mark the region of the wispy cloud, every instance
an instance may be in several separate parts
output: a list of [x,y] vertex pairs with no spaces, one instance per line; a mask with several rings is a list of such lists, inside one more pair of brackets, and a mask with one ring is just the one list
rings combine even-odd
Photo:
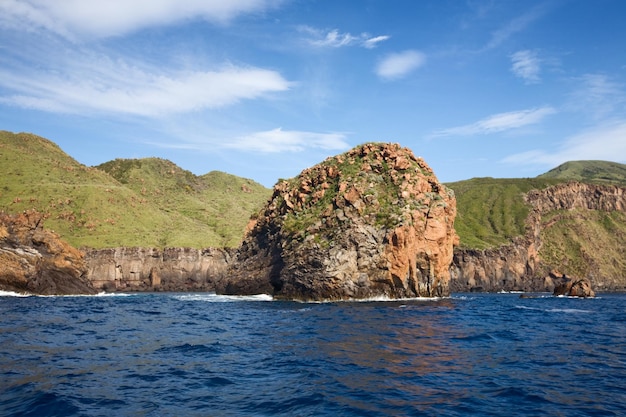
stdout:
[[556,166],[567,161],[580,160],[608,160],[618,162],[626,162],[626,122],[621,122],[608,124],[597,127],[566,139],[555,152],[551,152],[541,149],[533,150],[508,156],[501,161],[508,164],[527,165]]
[[402,52],[389,54],[382,59],[378,64],[375,70],[376,74],[380,77],[387,80],[392,80],[402,78],[409,74],[411,72],[424,65],[426,61],[426,56],[421,52],[414,50],[408,50]]
[[309,149],[338,150],[348,149],[350,146],[346,141],[346,135],[342,133],[318,133],[314,132],[282,130],[282,128],[273,129],[273,130],[257,132],[236,138],[231,141],[226,141],[222,147],[254,152],[274,153],[283,152],[300,152]]
[[541,122],[544,118],[556,112],[555,108],[548,106],[543,107],[523,110],[496,114],[471,124],[444,129],[438,130],[432,133],[429,137],[433,138],[449,136],[467,136],[497,133],[519,128]]
[[353,35],[349,33],[341,33],[338,29],[326,30],[319,29],[308,26],[300,26],[298,30],[307,35],[306,42],[315,47],[324,48],[337,48],[349,46],[358,46],[370,49],[377,47],[379,43],[387,40],[391,37],[387,35],[372,36],[367,33],[362,33],[358,35]]
[[362,44],[365,48],[372,49],[378,46],[379,43],[387,40],[391,37],[387,35],[380,35],[382,36],[371,37],[373,38],[365,39]]
[[92,54],[74,54],[70,60],[56,63],[52,68],[30,68],[23,66],[16,70],[0,69],[0,89],[6,92],[0,96],[0,103],[17,107],[28,108],[50,112],[78,114],[109,113],[152,117],[228,106],[243,100],[257,99],[272,93],[289,90],[291,84],[275,71],[261,68],[225,65],[209,70],[167,70]]
[[611,78],[604,74],[587,74],[573,80],[577,86],[574,92],[570,97],[568,108],[575,111],[582,112],[586,114],[596,121],[610,117],[616,113],[623,114],[626,103],[626,94],[623,84],[615,82]]
[[511,59],[512,63],[511,70],[515,76],[523,79],[528,84],[534,84],[541,81],[539,74],[541,69],[540,66],[541,61],[537,56],[536,52],[528,50],[521,50],[511,55]]
[[240,0],[218,1],[186,0],[110,0],[103,2],[94,2],[79,0],[3,0],[0,4],[0,24],[45,29],[68,38],[79,36],[108,37],[121,35],[151,26],[168,25],[185,20],[197,18],[219,23],[225,23],[242,14],[260,12],[276,6],[282,2],[281,0]]
[[541,18],[548,13],[552,6],[550,2],[544,2],[534,7],[522,14],[511,20],[493,32],[489,41],[483,49],[487,50],[495,48],[499,46],[509,39],[512,36],[523,31],[533,23]]

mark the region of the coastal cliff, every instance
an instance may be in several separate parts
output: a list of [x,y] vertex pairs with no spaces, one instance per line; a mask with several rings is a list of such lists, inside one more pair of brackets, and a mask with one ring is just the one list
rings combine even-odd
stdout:
[[231,250],[212,248],[201,249],[185,248],[167,248],[163,249],[132,247],[121,247],[108,249],[95,249],[87,250],[85,258],[87,267],[87,275],[95,288],[109,292],[118,291],[209,291],[214,289],[214,281],[222,275],[231,260]]
[[333,157],[303,172],[293,179],[279,182],[274,188],[272,198],[255,220],[237,253],[237,258],[229,267],[223,280],[217,282],[217,292],[228,294],[268,293],[280,298],[308,300],[349,299],[383,296],[392,298],[424,296],[444,296],[449,294],[449,267],[452,260],[453,246],[459,242],[453,226],[456,210],[456,203],[453,192],[440,184],[430,167],[408,149],[395,144],[370,143],[355,148],[344,154]]
[[598,291],[626,290],[626,234],[623,229],[626,218],[626,188],[614,185],[600,185],[571,182],[554,185],[540,190],[532,190],[523,197],[531,209],[525,223],[525,235],[512,240],[510,244],[482,250],[456,248],[451,269],[451,291],[553,291],[557,283],[549,272],[555,269],[572,276],[588,279]]
[[85,277],[87,269],[82,252],[72,247],[52,231],[43,229],[44,214],[31,210],[17,215],[8,215],[0,212],[0,290],[43,295],[92,294],[97,292]]

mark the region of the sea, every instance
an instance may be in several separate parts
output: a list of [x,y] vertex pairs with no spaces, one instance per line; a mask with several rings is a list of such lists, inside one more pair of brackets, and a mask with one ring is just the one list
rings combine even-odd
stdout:
[[272,300],[269,296],[230,297],[207,293],[156,293],[43,297],[1,293],[0,298],[0,416],[484,416],[626,416],[626,294],[602,294],[590,300],[538,294],[522,299],[519,294],[453,294],[450,298],[307,303]]

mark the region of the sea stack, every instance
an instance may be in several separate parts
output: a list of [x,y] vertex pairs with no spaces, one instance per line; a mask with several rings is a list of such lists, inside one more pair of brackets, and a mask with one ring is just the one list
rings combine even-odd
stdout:
[[280,181],[274,186],[272,198],[252,222],[232,264],[216,287],[218,293],[238,295],[266,293],[280,299],[311,300],[340,300],[382,297],[391,298],[438,297],[449,295],[449,268],[458,237],[454,229],[456,202],[453,191],[440,184],[430,167],[410,150],[397,144],[367,143],[307,169],[295,178]]

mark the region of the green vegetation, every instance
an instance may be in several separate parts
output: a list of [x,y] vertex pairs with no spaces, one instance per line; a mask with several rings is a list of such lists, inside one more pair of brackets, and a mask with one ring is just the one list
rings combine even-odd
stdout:
[[498,246],[508,243],[510,239],[525,234],[525,220],[529,213],[530,207],[524,202],[524,194],[533,189],[542,189],[560,182],[560,180],[532,178],[516,179],[475,178],[468,180],[445,184],[455,191],[457,202],[457,216],[455,222],[455,228],[460,238],[461,247],[467,248],[482,249]]
[[[250,216],[258,212],[272,192],[254,181],[215,171],[199,177],[162,158],[119,159],[94,167],[86,167],[68,156],[53,142],[31,134],[0,131],[0,211],[14,213],[33,208],[47,215],[46,227],[55,231],[75,247],[155,246],[234,247],[239,244]],[[477,178],[446,184],[456,195],[458,212],[455,224],[463,248],[483,249],[509,243],[511,239],[525,234],[525,221],[530,209],[523,199],[524,193],[568,181],[626,185],[626,165],[601,161],[576,161],[566,163],[536,178],[514,179]],[[570,210],[545,214],[541,221],[551,225],[542,232],[543,245],[540,255],[549,264],[571,274],[583,276],[593,268],[601,275],[619,274],[626,269],[626,214],[621,212],[608,213],[584,210]],[[358,185],[362,199],[367,200],[363,215],[375,216],[376,225],[390,227],[402,220],[398,216],[406,202],[392,180],[381,175],[387,168],[384,161],[369,160],[367,156],[343,154],[319,164],[319,170],[335,169],[341,172],[341,181]],[[326,237],[315,234],[325,216],[340,188],[338,175],[316,183],[321,171],[311,171],[288,181],[290,189],[305,183],[313,189],[306,197],[311,200],[318,191],[317,201],[305,201],[301,209],[285,217],[285,228],[298,238],[310,236],[326,243]],[[421,209],[437,203],[438,194],[423,202],[409,202]],[[362,170],[364,163],[371,166],[368,172]]]
[[567,162],[543,174],[538,176],[538,178],[553,179],[558,179],[566,181],[573,181],[602,184],[626,184],[626,165],[613,162],[603,161],[575,161]]
[[54,230],[71,244],[78,247],[154,246],[158,247],[171,246],[208,247],[237,246],[242,237],[250,215],[257,211],[270,195],[270,190],[253,181],[218,172],[197,176],[165,160],[154,158],[135,160],[115,160],[95,168],[82,165],[67,155],[53,142],[31,134],[0,131],[0,210],[14,213],[33,208],[47,215],[46,227]]
[[551,227],[544,229],[541,236],[543,244],[541,251],[541,257],[546,263],[559,270],[575,276],[588,276],[589,274],[601,277],[621,277],[626,268],[626,213],[616,211],[607,213],[600,211],[576,209],[578,210],[559,210],[543,216],[544,223],[550,223]]
[[510,239],[525,234],[525,220],[531,208],[524,202],[523,195],[533,189],[542,189],[560,183],[571,181],[600,184],[626,185],[626,165],[612,162],[600,161],[575,161],[565,163],[535,178],[508,179],[478,178],[445,184],[456,192],[457,204],[457,217],[455,223],[455,228],[460,237],[461,248],[483,249],[508,243]]

